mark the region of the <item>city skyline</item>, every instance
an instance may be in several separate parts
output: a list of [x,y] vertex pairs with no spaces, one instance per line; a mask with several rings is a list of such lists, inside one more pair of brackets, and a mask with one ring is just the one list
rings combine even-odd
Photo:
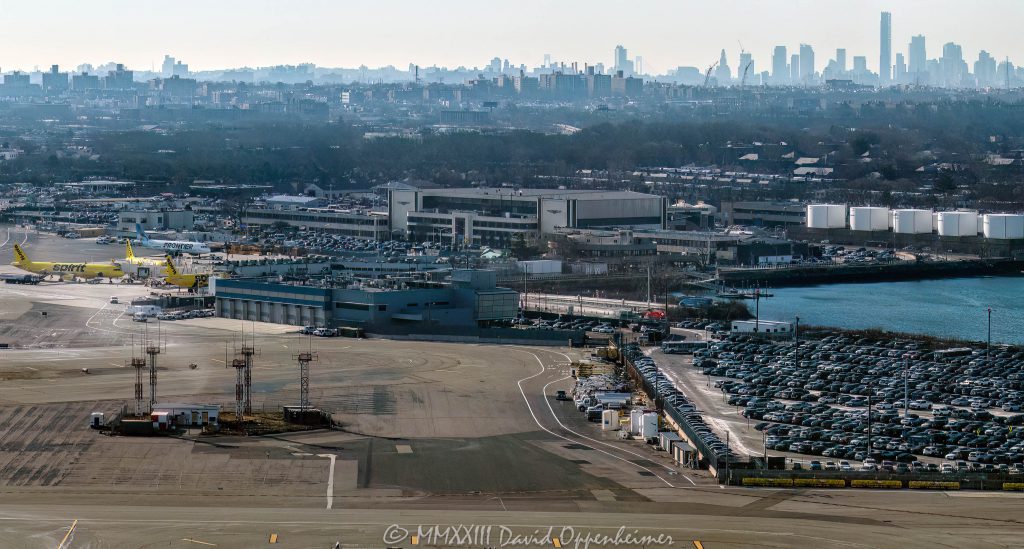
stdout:
[[[624,9],[611,2],[563,2],[552,6],[544,2],[492,3],[485,12],[466,0],[449,0],[446,11],[396,0],[385,18],[378,10],[313,0],[299,3],[289,12],[255,9],[241,11],[225,5],[204,6],[200,11],[190,10],[188,0],[161,14],[158,21],[136,17],[130,3],[119,0],[87,6],[61,1],[8,7],[5,55],[0,58],[1,70],[44,70],[53,63],[67,67],[118,62],[138,71],[159,70],[165,53],[183,60],[195,71],[311,62],[321,67],[398,66],[484,67],[496,55],[516,65],[539,66],[546,54],[556,61],[614,65],[613,47],[625,44],[633,57],[642,55],[644,74],[665,74],[680,66],[707,67],[725,50],[735,74],[741,52],[749,53],[758,68],[770,67],[773,47],[784,44],[792,54],[803,44],[810,45],[824,61],[839,47],[852,57],[865,56],[868,70],[880,72],[879,13],[892,13],[890,60],[902,52],[907,59],[911,36],[928,36],[929,58],[939,58],[942,46],[951,41],[961,46],[963,58],[972,63],[983,49],[998,60],[1024,58],[1024,47],[1015,37],[1013,22],[1024,13],[1024,5],[1004,0],[964,3],[911,0],[901,3],[874,1],[858,3],[858,9],[838,8],[815,13],[821,23],[811,26],[797,24],[799,14],[824,3],[798,0],[753,2],[737,0],[711,3],[652,2]],[[17,26],[17,20],[48,20],[42,28]],[[521,40],[524,23],[542,40]],[[523,13],[544,13],[524,22]],[[259,9],[260,0],[246,4]]]

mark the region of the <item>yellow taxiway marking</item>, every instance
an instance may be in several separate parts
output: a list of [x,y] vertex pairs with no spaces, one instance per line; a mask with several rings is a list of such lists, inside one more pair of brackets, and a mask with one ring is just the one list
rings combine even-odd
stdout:
[[78,521],[78,519],[75,519],[69,528],[68,531],[58,546],[59,549],[63,548],[65,544],[75,529]]
[[278,539],[278,534],[274,533],[270,533],[269,543],[272,544],[276,544]]
[[702,543],[698,540],[694,540],[693,543],[695,549],[703,549],[703,547]]
[[211,546],[216,547],[217,545],[213,543],[205,542],[188,538],[182,538],[181,541],[183,541],[207,546]]

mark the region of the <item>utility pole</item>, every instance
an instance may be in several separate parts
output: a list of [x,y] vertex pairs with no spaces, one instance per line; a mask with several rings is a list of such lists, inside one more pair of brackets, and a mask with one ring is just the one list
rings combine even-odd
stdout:
[[799,343],[799,327],[800,317],[796,315],[796,321],[794,333],[795,341],[797,343]]

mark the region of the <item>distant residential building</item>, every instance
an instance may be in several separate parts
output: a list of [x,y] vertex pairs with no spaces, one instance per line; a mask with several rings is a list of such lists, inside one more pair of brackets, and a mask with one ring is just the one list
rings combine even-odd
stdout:
[[100,89],[100,80],[98,76],[84,73],[80,74],[76,74],[72,76],[72,89],[79,92],[89,90]]
[[626,76],[620,71],[616,75],[612,77],[611,84],[612,95],[631,97],[639,97],[643,91],[643,79]]
[[134,75],[133,71],[127,70],[123,64],[117,64],[115,70],[109,71],[107,76],[103,80],[104,88],[114,90],[125,90],[134,88]]
[[52,65],[50,71],[42,73],[42,85],[44,92],[49,93],[58,94],[68,90],[70,85],[69,77],[68,73],[59,71],[58,65]]

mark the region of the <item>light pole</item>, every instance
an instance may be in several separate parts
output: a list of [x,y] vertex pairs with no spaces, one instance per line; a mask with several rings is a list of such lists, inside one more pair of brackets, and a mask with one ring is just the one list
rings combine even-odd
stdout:
[[795,317],[796,321],[795,328],[794,332],[795,342],[799,344],[799,326],[800,318],[801,317],[797,316]]
[[[905,419],[909,417],[909,391],[908,387],[909,369],[909,358],[907,354],[904,354],[904,417]],[[905,427],[904,430],[905,433]]]
[[868,387],[867,404],[868,411],[867,418],[867,455],[865,459],[871,457],[872,451],[871,439],[872,433],[872,418],[871,420],[872,403],[871,396],[872,398],[873,386],[869,381]]
[[755,297],[755,333],[759,333],[759,308],[760,292],[758,288],[754,293]]
[[992,309],[988,307],[987,311],[988,317],[988,335],[987,339],[986,360],[986,364],[990,360],[991,340],[991,325]]
[[762,441],[764,452],[763,457],[764,455],[764,466],[766,470],[768,469],[767,456],[766,436],[766,432],[762,430]]

